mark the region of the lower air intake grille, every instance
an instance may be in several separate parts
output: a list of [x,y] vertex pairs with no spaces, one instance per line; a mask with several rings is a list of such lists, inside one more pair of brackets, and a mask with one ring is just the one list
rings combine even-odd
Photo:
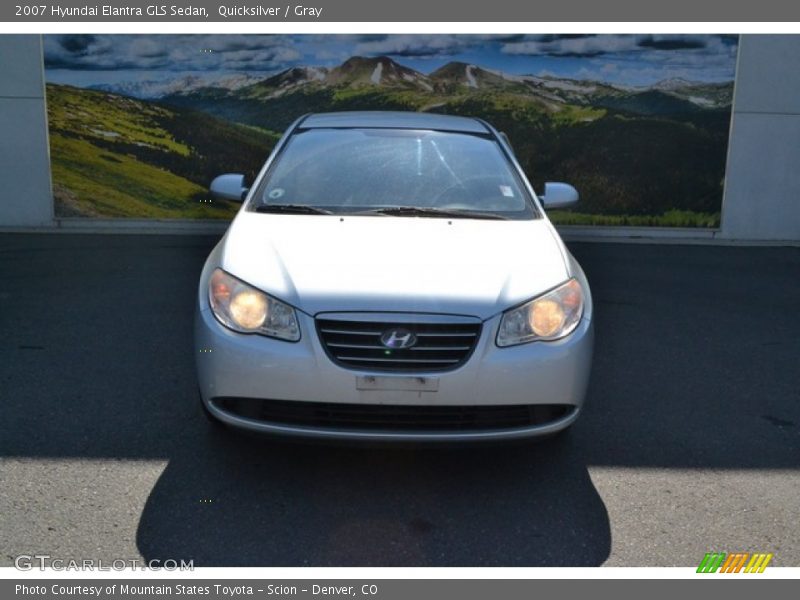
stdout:
[[546,424],[561,419],[576,409],[571,405],[510,405],[488,406],[417,406],[350,404],[274,400],[247,398],[215,398],[214,403],[222,409],[237,416],[273,424],[339,430],[390,431],[481,431],[520,428]]
[[481,327],[480,323],[418,323],[351,321],[324,319],[317,319],[317,328],[323,347],[334,362],[347,368],[392,371],[444,371],[457,368],[469,358],[479,338]]

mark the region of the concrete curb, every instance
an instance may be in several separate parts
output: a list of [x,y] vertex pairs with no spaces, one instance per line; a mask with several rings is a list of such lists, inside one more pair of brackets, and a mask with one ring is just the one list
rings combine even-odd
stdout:
[[[557,230],[566,242],[632,243],[677,245],[754,246],[800,246],[800,240],[761,240],[733,239],[724,237],[719,229],[710,229],[649,227],[614,227],[558,226]],[[100,234],[170,235],[223,235],[229,224],[227,220],[153,219],[99,219],[65,218],[55,220],[52,226],[36,227],[0,227],[0,233],[51,233]]]

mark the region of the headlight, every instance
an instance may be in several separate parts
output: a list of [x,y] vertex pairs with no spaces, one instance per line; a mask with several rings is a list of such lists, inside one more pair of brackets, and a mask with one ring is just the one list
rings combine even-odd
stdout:
[[216,269],[211,276],[209,284],[209,300],[213,313],[222,324],[236,331],[244,333],[255,333],[290,341],[297,341],[301,337],[294,308],[235,278],[220,269]]
[[536,340],[553,340],[561,338],[572,332],[579,322],[583,312],[583,292],[577,280],[571,279],[565,283],[551,291],[523,305],[510,310],[503,314],[497,337],[497,345],[502,347],[515,345]]

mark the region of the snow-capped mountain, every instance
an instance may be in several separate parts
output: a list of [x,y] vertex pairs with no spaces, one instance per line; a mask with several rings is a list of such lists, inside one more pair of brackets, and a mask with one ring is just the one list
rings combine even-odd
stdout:
[[409,88],[429,91],[433,89],[429,77],[413,69],[404,66],[385,56],[370,58],[356,56],[349,59],[337,67],[331,69],[325,81],[328,85],[349,87],[372,86]]
[[353,56],[336,67],[296,66],[267,76],[250,74],[193,74],[180,77],[97,85],[93,88],[143,99],[166,99],[173,102],[189,97],[222,98],[266,101],[290,96],[298,91],[318,91],[327,89],[378,90],[401,90],[439,97],[452,95],[502,93],[529,97],[553,111],[566,104],[604,107],[649,114],[723,108],[730,105],[732,98],[732,82],[712,83],[690,81],[680,78],[669,78],[647,86],[625,86],[596,81],[533,75],[515,75],[469,63],[454,61],[446,64],[427,75],[401,64],[386,56],[371,57]]
[[233,91],[253,84],[262,80],[264,76],[258,76],[250,74],[219,74],[211,73],[207,75],[185,75],[180,77],[151,80],[125,81],[116,83],[98,84],[87,87],[91,89],[110,92],[142,99],[156,99],[171,95],[187,94],[203,88],[218,88]]

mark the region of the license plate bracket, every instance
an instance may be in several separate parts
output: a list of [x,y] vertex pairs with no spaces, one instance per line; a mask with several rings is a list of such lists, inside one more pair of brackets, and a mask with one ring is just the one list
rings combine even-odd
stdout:
[[437,392],[439,385],[439,379],[435,377],[413,376],[356,376],[356,390],[385,391],[402,391],[425,392]]

